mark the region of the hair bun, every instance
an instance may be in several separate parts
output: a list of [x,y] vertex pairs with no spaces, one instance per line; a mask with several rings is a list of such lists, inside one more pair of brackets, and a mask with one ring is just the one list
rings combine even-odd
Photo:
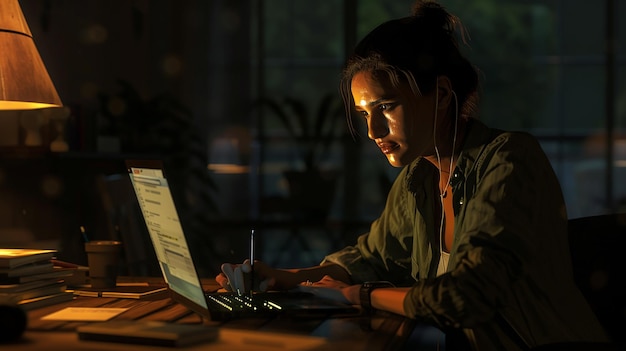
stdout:
[[429,27],[443,29],[448,33],[452,32],[456,22],[454,17],[449,13],[446,10],[443,6],[433,1],[418,0],[414,5],[412,11],[412,16],[416,19],[420,20],[424,25]]

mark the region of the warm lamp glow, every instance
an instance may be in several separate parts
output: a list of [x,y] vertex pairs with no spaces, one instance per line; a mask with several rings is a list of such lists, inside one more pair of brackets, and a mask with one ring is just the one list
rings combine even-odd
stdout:
[[50,78],[36,47],[29,28],[17,0],[0,0],[0,110],[16,110],[35,109],[51,107],[61,107],[62,103]]

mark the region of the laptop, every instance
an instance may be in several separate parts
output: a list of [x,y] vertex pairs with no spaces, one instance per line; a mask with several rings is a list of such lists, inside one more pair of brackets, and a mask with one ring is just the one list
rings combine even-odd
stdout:
[[249,317],[282,314],[292,314],[298,316],[327,316],[331,314],[359,314],[359,308],[333,299],[324,298],[312,293],[300,291],[276,292],[256,292],[241,295],[233,292],[207,292],[203,290],[196,263],[188,246],[188,242],[172,195],[171,188],[161,160],[126,160],[127,170],[162,273],[173,300],[206,318],[217,321],[241,317]]

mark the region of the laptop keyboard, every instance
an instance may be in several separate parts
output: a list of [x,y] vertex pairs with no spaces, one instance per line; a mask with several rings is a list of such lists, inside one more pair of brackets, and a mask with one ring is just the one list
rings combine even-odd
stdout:
[[207,300],[225,309],[232,311],[269,311],[273,310],[278,311],[282,310],[282,307],[276,303],[256,295],[239,295],[235,293],[220,293],[216,294],[207,294]]

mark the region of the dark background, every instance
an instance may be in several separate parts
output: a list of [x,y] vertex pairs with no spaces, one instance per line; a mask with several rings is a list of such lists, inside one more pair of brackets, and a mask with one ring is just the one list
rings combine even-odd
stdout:
[[[119,238],[125,242],[128,274],[159,274],[124,172],[125,158],[162,158],[176,187],[176,197],[193,249],[202,254],[201,275],[213,276],[222,261],[239,261],[246,257],[250,228],[259,230],[261,258],[281,267],[316,264],[327,253],[352,242],[380,212],[389,185],[397,172],[365,138],[348,136],[343,115],[333,115],[335,133],[327,140],[328,151],[316,158],[318,169],[333,176],[330,185],[310,185],[315,191],[306,195],[309,203],[326,188],[332,189],[326,201],[300,212],[285,171],[305,168],[293,141],[273,111],[254,105],[262,96],[280,104],[286,96],[303,103],[305,115],[314,120],[326,104],[321,100],[328,94],[338,99],[339,74],[347,52],[368,30],[385,19],[407,15],[412,1],[348,0],[303,1],[297,0],[234,1],[200,0],[23,0],[19,1],[41,55],[69,115],[61,124],[69,152],[51,152],[49,144],[59,136],[53,120],[41,114],[41,145],[26,145],[21,113],[1,112],[0,125],[0,242],[5,246],[41,246],[58,248],[61,258],[85,264],[80,227],[84,227],[91,238]],[[529,131],[539,137],[560,179],[571,218],[617,211],[624,207],[626,147],[623,135],[626,116],[624,49],[626,6],[620,1],[547,1],[441,0],[466,23],[471,40],[467,53],[483,72],[481,119],[492,126]],[[285,107],[288,115],[298,114]]]

